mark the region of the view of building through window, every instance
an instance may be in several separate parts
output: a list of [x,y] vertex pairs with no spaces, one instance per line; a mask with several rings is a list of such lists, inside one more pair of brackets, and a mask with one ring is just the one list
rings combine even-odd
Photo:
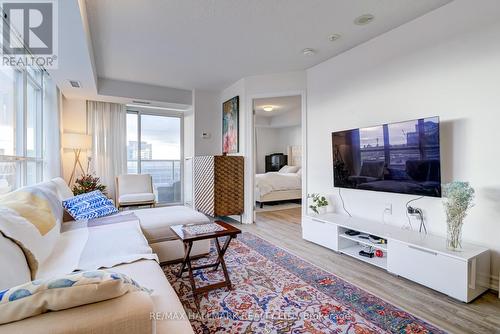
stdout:
[[127,113],[127,161],[128,173],[150,174],[153,179],[153,184],[158,203],[169,204],[181,202],[181,118],[177,117],[157,115],[141,114],[134,112]]
[[15,68],[3,66],[0,69],[0,193],[4,193],[19,187],[36,183],[42,181],[43,175],[43,133],[42,115],[44,76],[41,70],[30,68]]

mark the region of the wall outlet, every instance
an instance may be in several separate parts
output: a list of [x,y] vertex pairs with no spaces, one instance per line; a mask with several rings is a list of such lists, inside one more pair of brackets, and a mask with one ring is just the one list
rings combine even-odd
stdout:
[[387,214],[392,215],[392,203],[387,203],[385,204],[385,208],[384,212]]

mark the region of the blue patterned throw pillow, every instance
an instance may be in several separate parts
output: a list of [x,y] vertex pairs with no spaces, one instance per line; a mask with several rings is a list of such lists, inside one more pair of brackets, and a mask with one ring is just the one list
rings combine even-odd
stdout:
[[127,293],[140,291],[151,294],[152,290],[141,286],[133,279],[123,274],[105,270],[76,272],[58,277],[47,279],[39,279],[14,287],[0,291],[0,325],[30,317],[50,311],[57,311],[119,297]]
[[63,206],[75,220],[93,219],[105,216],[118,212],[112,201],[107,198],[104,194],[98,190],[76,196],[64,201],[63,202]]

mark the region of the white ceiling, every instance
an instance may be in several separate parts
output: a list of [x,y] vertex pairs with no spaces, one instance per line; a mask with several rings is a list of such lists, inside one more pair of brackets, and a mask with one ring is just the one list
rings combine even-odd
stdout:
[[[284,97],[262,98],[254,99],[253,104],[255,115],[255,127],[277,128],[297,126],[301,125],[302,114],[301,113],[301,96],[286,96]],[[269,112],[262,109],[266,106],[272,106],[273,110]]]
[[[452,0],[268,0],[264,1],[240,0],[87,0],[86,4],[94,57],[98,77],[109,79],[188,89],[221,89],[245,76],[306,69],[443,5]],[[375,14],[375,21],[365,26],[354,25],[353,20],[358,16],[367,13]],[[301,51],[305,48],[313,48],[318,52],[312,56],[304,56]],[[328,36],[334,33],[342,34],[341,38],[333,43],[328,40]]]
[[[272,117],[279,116],[293,112],[298,112],[300,115],[301,107],[301,96],[287,96],[285,97],[262,98],[254,100],[254,108],[256,116],[265,117]],[[262,109],[266,106],[272,106],[273,110],[269,112]]]

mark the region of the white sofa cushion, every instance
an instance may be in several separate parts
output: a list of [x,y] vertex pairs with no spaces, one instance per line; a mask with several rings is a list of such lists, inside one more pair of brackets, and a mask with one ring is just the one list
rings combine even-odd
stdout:
[[72,273],[51,279],[30,281],[26,283],[0,291],[0,324],[16,321],[41,314],[50,311],[57,311],[119,297],[129,292],[140,291],[152,292],[148,289],[141,287],[137,282],[124,274],[101,270]]
[[156,321],[156,333],[180,333],[185,334],[194,333],[188,318],[185,314],[185,311],[175,291],[166,278],[164,273],[161,268],[156,262],[144,260],[128,264],[116,266],[111,270],[119,272],[134,278],[139,284],[152,290],[151,297],[154,304],[154,311],[159,313],[159,317],[172,315],[173,319],[160,319]]
[[176,235],[169,227],[173,225],[186,224],[195,224],[208,223],[209,219],[204,215],[190,208],[183,206],[171,206],[167,207],[153,208],[148,209],[130,210],[139,218],[142,231],[150,244],[168,239],[176,239]]
[[0,268],[3,268],[0,277],[0,291],[12,287],[31,281],[30,269],[23,252],[19,246],[18,246],[12,241],[4,237],[0,232]]
[[147,202],[154,201],[156,196],[152,193],[134,193],[132,194],[128,194],[120,195],[117,201],[121,204],[134,203]]

